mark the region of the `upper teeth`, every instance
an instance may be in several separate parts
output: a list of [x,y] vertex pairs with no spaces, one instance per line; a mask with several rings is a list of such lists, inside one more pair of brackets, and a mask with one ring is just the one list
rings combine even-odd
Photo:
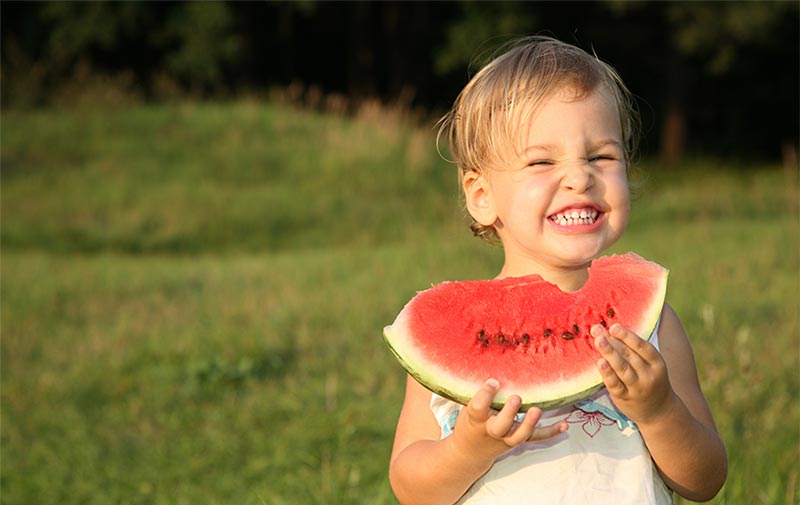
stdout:
[[599,212],[594,209],[582,209],[580,210],[572,210],[558,213],[552,216],[551,219],[560,225],[583,224],[591,224],[597,219]]

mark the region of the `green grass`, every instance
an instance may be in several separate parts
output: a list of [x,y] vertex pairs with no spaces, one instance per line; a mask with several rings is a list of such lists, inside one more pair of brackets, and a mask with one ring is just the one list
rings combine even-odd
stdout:
[[[249,102],[177,105],[111,111],[2,113],[2,285],[2,370],[2,503],[347,504],[394,503],[386,476],[394,426],[402,398],[404,374],[383,344],[381,331],[414,292],[440,280],[486,277],[497,271],[502,254],[470,237],[458,207],[454,169],[439,159],[432,144],[433,130],[414,128],[396,117],[344,119]],[[699,161],[681,169],[649,168],[650,180],[635,205],[630,229],[614,250],[634,250],[671,268],[669,297],[692,338],[703,386],[730,454],[730,477],[714,504],[797,504],[800,421],[798,362],[798,194],[796,181],[776,167],[727,168]]]
[[449,174],[429,152],[431,133],[388,121],[352,121],[314,114],[301,114],[248,102],[232,105],[149,107],[112,113],[95,110],[63,116],[54,113],[4,114],[3,143],[3,210],[10,210],[4,217],[2,235],[4,247],[46,249],[53,252],[195,253],[231,251],[258,252],[359,243],[365,246],[412,231],[419,223],[438,222],[453,209],[439,197],[446,188],[456,191]]

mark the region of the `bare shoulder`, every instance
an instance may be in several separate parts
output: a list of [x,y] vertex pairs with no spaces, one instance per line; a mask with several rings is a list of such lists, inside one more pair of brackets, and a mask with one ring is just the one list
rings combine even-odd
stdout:
[[692,365],[694,365],[694,356],[688,336],[683,326],[677,313],[670,305],[665,303],[662,313],[658,333],[659,348],[668,365],[684,363],[688,360],[692,360]]
[[672,388],[697,419],[710,427],[714,426],[713,418],[709,407],[701,389],[695,357],[688,335],[677,313],[669,304],[665,304],[658,333],[660,352],[667,366],[668,375]]
[[674,387],[677,382],[698,382],[695,358],[688,336],[675,310],[669,305],[665,303],[658,332],[658,341],[661,354],[667,365],[669,375]]

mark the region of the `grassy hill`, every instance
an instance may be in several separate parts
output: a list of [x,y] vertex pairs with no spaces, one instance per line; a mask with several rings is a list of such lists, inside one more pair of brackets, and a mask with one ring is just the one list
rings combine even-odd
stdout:
[[[112,110],[3,112],[1,209],[2,437],[2,503],[80,503],[359,504],[394,503],[386,476],[394,425],[402,398],[403,374],[383,344],[381,331],[414,292],[440,280],[488,277],[498,270],[502,253],[471,238],[459,206],[454,168],[436,154],[433,129],[413,126],[394,111],[374,111],[348,119],[243,100],[235,103],[149,106]],[[729,483],[714,503],[795,503],[798,499],[798,276],[798,193],[796,180],[776,166],[728,168],[710,161],[669,170],[644,164],[648,180],[636,202],[628,233],[614,251],[634,250],[671,268],[669,299],[680,314],[693,342],[702,382],[731,456]]]

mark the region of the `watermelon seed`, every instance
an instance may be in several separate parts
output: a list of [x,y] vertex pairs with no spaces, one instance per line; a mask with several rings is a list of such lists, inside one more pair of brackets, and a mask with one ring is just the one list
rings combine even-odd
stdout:
[[529,336],[527,333],[523,333],[521,337],[521,342],[524,344],[528,344],[529,342],[530,337]]
[[576,335],[579,334],[580,330],[578,325],[577,324],[573,324],[573,331]]
[[607,323],[604,318],[601,318],[600,324],[605,328],[607,328]]
[[502,333],[498,333],[496,337],[498,343],[503,344],[505,341],[505,337]]
[[477,335],[477,339],[482,342],[483,342],[487,339],[486,338],[484,330],[480,330]]
[[544,337],[548,337],[552,334],[552,330],[548,328],[549,329],[545,329],[543,335]]
[[489,341],[484,339],[481,343],[481,346],[485,348],[488,347],[489,343]]
[[613,308],[609,308],[607,311],[607,314],[609,318],[613,318],[615,316],[615,312]]
[[570,340],[575,338],[575,335],[572,333],[568,331],[566,331],[562,334],[562,338],[566,340]]

